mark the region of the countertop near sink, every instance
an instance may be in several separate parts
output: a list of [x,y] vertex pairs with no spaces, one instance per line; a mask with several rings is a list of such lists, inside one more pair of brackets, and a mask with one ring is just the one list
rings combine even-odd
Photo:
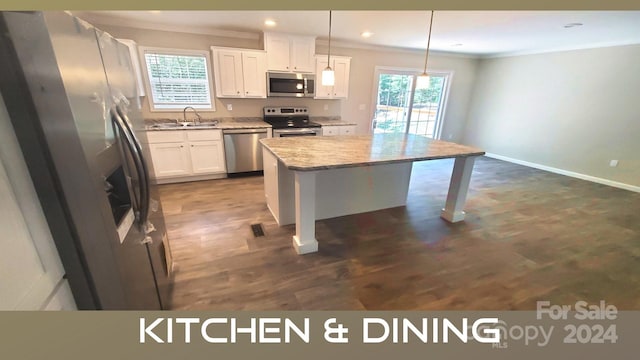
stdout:
[[357,123],[352,121],[347,121],[343,120],[342,121],[340,117],[310,117],[311,121],[319,124],[324,127],[325,126],[342,126],[357,125]]
[[[271,128],[271,125],[263,121],[262,118],[256,117],[240,117],[238,118],[226,118],[204,119],[201,121],[200,126],[195,127],[189,126],[168,127],[150,128],[153,124],[173,123],[177,121],[173,119],[145,119],[145,123],[148,131],[186,130],[229,129],[267,128]],[[217,125],[213,125],[213,121],[218,121]]]

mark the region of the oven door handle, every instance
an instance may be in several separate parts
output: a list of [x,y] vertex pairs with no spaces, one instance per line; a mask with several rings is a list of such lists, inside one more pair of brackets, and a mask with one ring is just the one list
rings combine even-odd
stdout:
[[277,129],[279,130],[274,130],[275,133],[280,134],[316,134],[320,131],[315,130],[299,129],[287,129],[281,130]]

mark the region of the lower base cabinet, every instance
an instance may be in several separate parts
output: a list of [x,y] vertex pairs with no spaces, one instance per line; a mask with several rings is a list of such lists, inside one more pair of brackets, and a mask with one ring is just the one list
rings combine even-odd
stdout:
[[[225,173],[224,153],[223,155],[224,147],[222,141],[198,141],[198,142],[189,142],[189,152],[191,160],[192,173],[195,174]],[[211,154],[217,154],[214,156]]]
[[226,177],[224,150],[221,130],[178,130],[176,131],[151,131],[147,133],[153,166],[155,179],[159,183],[165,183],[208,179]]
[[334,126],[323,126],[322,129],[322,135],[325,136],[349,135],[353,135],[355,134],[356,126],[354,125],[338,125]]
[[150,144],[151,157],[152,157],[154,172],[156,178],[183,176],[191,175],[189,153],[183,142],[177,142],[175,143],[164,143]]

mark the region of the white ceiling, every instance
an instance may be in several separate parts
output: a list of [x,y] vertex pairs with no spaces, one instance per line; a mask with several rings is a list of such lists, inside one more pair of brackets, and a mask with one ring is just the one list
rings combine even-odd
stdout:
[[[532,53],[640,43],[640,11],[436,11],[434,17],[431,50],[481,56],[493,56]],[[263,31],[274,31],[317,36],[321,40],[326,40],[328,33],[328,11],[93,11],[95,12],[73,12],[91,23],[137,27],[161,30],[201,33],[234,37],[255,38]],[[333,24],[332,41],[355,46],[384,46],[415,49],[426,49],[429,11],[333,11]],[[277,26],[271,28],[264,25],[266,18],[277,21]],[[373,36],[366,39],[359,35],[364,31],[374,32]],[[583,23],[580,27],[564,28],[568,23]]]

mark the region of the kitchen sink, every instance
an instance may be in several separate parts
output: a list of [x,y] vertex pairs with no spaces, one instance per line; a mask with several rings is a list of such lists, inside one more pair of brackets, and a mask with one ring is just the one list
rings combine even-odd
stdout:
[[216,128],[218,123],[217,120],[213,122],[209,122],[197,124],[192,122],[175,122],[159,123],[148,126],[149,129],[178,129],[191,128],[195,129],[204,128]]

